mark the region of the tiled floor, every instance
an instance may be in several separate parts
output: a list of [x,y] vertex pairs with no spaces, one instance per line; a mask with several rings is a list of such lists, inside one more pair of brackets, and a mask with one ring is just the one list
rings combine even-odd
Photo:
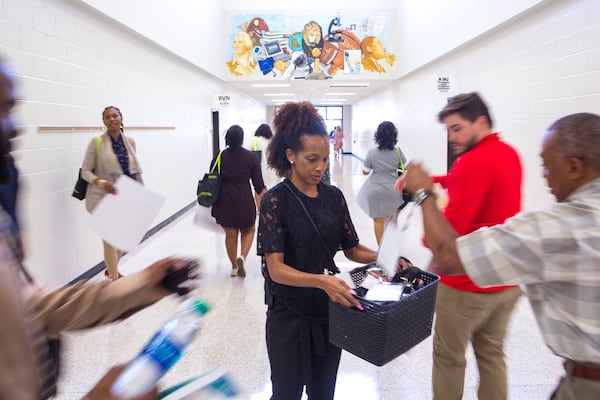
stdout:
[[[126,274],[141,268],[157,259],[174,254],[200,257],[203,261],[205,277],[198,294],[214,305],[211,311],[206,317],[204,327],[188,354],[162,379],[161,385],[165,387],[219,366],[227,368],[242,391],[241,399],[257,400],[268,399],[270,395],[269,369],[264,340],[265,307],[263,303],[263,279],[260,273],[258,256],[251,254],[248,258],[246,279],[229,277],[230,266],[225,253],[223,236],[198,227],[193,223],[195,209],[141,245],[137,251],[129,254],[122,260],[121,271]],[[65,335],[64,369],[57,399],[64,400],[79,399],[105,372],[110,366],[130,360],[161,324],[179,305],[177,298],[168,298],[124,321],[90,331]],[[376,367],[346,352],[342,356],[336,394],[338,400],[356,399],[367,400],[430,399],[431,395],[430,383],[432,346],[431,337],[408,352],[382,367]],[[560,361],[545,347],[527,301],[524,297],[519,303],[510,326],[506,347],[509,376],[509,399],[547,399],[562,372]],[[350,205],[350,211],[362,242],[371,247],[375,244],[371,220],[355,205],[354,196],[365,178],[360,173],[361,162],[349,155],[344,155],[341,160],[332,159],[332,183],[342,189]],[[469,349],[467,371],[465,379],[465,399],[476,399],[478,376],[472,353]],[[355,266],[340,254],[335,259],[341,269],[346,271]],[[422,261],[427,258],[427,253],[417,251],[412,257]]]

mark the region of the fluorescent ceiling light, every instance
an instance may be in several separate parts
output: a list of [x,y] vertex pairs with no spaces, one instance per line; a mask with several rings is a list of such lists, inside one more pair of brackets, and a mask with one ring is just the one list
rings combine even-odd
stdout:
[[347,99],[323,99],[322,102],[343,102],[347,101]]
[[269,88],[278,87],[290,87],[290,84],[288,83],[264,83],[262,84],[251,84],[252,87],[271,87]]
[[295,94],[293,93],[264,93],[264,96],[274,97],[279,96],[295,96]]
[[365,82],[355,82],[357,83],[351,82],[347,82],[349,83],[331,83],[330,82],[329,87],[368,87],[369,85],[369,83]]
[[357,94],[355,93],[344,93],[338,92],[340,93],[335,92],[337,93],[326,93],[323,95],[328,96],[353,96]]
[[281,103],[291,102],[293,100],[289,99],[274,99],[270,101],[274,102]]

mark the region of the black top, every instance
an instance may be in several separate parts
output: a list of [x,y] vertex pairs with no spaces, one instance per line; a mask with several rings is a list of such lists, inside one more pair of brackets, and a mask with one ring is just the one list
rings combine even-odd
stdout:
[[[329,251],[328,255],[314,229],[297,200],[283,182],[270,189],[262,198],[257,244],[257,253],[261,255],[277,252],[284,252],[284,263],[303,272],[319,274],[326,268],[330,268],[333,261],[331,257],[339,250],[349,249],[356,246],[359,241],[342,192],[336,187],[320,183],[318,185],[318,196],[314,198],[308,197],[297,189],[287,178],[285,181],[299,197],[311,215]],[[281,300],[289,307],[302,314],[312,316],[327,316],[328,298],[324,291],[314,288],[303,288],[284,285],[269,281],[270,289],[274,297]]]
[[[263,180],[260,163],[255,154],[241,147],[232,147],[224,150],[221,155],[221,174],[222,180],[218,199],[212,207],[212,215],[220,226],[244,229],[254,226],[256,217],[255,201],[250,184],[251,179],[255,192],[260,193],[265,187]],[[215,160],[211,161],[211,169]]]

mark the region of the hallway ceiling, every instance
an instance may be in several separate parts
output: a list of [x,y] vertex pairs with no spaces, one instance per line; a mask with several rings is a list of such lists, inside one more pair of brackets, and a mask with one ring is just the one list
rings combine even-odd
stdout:
[[[319,80],[292,79],[288,81],[283,80],[274,82],[244,81],[228,81],[234,88],[254,98],[268,106],[274,106],[289,101],[309,101],[316,105],[350,105],[363,98],[371,95],[380,89],[391,84],[394,80],[355,80],[343,80],[337,79]],[[276,87],[263,85],[281,85]]]

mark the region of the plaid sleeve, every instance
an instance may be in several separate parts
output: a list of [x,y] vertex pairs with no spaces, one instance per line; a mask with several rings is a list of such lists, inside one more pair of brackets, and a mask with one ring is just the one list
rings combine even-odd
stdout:
[[488,228],[482,228],[470,234],[458,238],[457,243],[459,255],[467,273],[476,284],[483,287],[507,285],[529,284],[543,281],[543,257],[544,251],[536,215],[532,213],[522,213],[506,221],[507,222],[503,224]]

